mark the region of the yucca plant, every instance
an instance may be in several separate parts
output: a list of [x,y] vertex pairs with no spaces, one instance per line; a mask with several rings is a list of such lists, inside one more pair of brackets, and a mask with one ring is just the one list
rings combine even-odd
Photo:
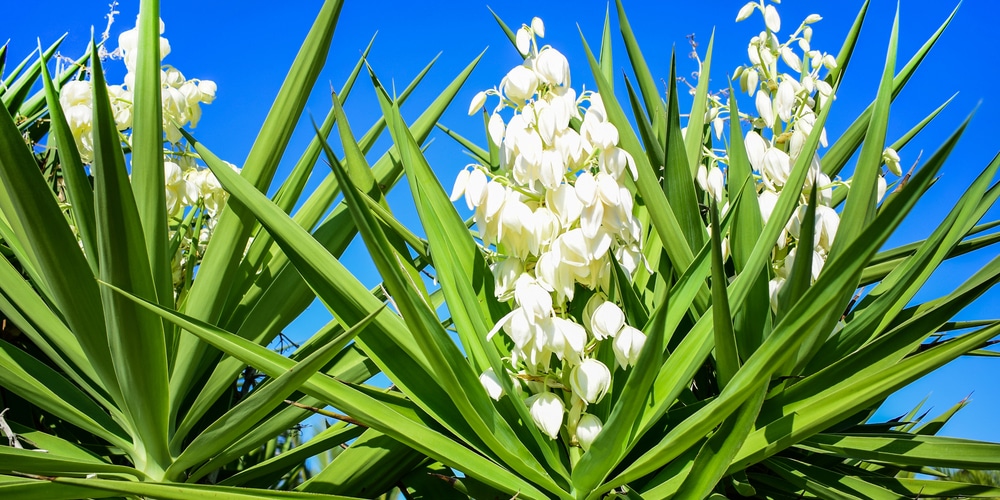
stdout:
[[[545,25],[537,19],[514,30],[498,23],[526,62],[472,101],[472,115],[493,98],[501,104],[483,113],[488,143],[483,147],[442,127],[476,158],[448,196],[420,148],[476,61],[410,126],[398,111],[411,88],[394,97],[370,74],[384,117],[358,141],[341,106],[363,65],[356,66],[306,152],[272,198],[264,195],[324,59],[341,4],[326,1],[240,173],[189,134],[185,143],[230,193],[203,254],[192,254],[179,283],[171,276],[181,238],[198,238],[208,201],[172,219],[166,209],[157,1],[145,0],[140,17],[129,171],[98,58],[92,58],[94,133],[91,184],[44,63],[39,68],[69,207],[65,214],[10,114],[0,116],[0,204],[5,260],[0,269],[1,310],[26,340],[0,343],[0,385],[21,403],[6,414],[12,446],[0,448],[0,494],[28,498],[131,496],[171,498],[358,496],[447,498],[758,497],[882,498],[998,495],[997,487],[928,479],[935,468],[1000,468],[1000,445],[935,436],[960,405],[924,423],[915,412],[897,421],[872,422],[872,411],[895,390],[959,356],[979,350],[1000,333],[995,320],[955,322],[952,317],[1000,278],[997,259],[938,299],[914,305],[913,297],[941,262],[1000,240],[981,219],[1000,194],[994,180],[1000,159],[988,164],[929,239],[886,250],[885,241],[931,187],[966,123],[915,171],[902,176],[899,152],[938,112],[892,143],[886,137],[889,108],[945,25],[896,73],[896,20],[876,99],[827,149],[824,125],[856,44],[867,2],[836,56],[807,49],[812,16],[784,43],[774,5],[752,2],[739,12],[742,20],[760,11],[766,31],[751,42],[757,55],[733,80],[750,95],[710,93],[711,42],[702,62],[692,108],[683,124],[672,66],[663,98],[618,2],[616,15],[638,89],[627,79],[620,97],[612,90],[611,24],[606,21],[598,58],[583,41],[598,92],[578,93],[570,86],[568,60],[542,41]],[[266,346],[317,296],[336,318],[286,357]],[[337,258],[359,233],[385,282],[370,291]],[[423,228],[407,228],[393,216],[384,194],[405,175]],[[314,412],[340,421],[302,444],[288,431]],[[321,153],[332,172],[293,214]],[[387,127],[394,146],[371,164],[367,158],[376,137]],[[464,221],[450,200],[462,197],[476,214]],[[380,371],[393,383],[388,390],[364,383]],[[337,156],[325,139],[336,125],[343,156]],[[851,177],[838,177],[857,153]],[[896,179],[889,195],[883,167]]]

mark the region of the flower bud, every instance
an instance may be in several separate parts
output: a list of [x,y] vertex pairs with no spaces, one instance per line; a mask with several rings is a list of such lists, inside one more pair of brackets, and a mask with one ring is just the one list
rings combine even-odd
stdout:
[[480,91],[475,95],[470,104],[468,112],[468,116],[473,116],[478,110],[484,106],[487,96],[485,91]]
[[898,176],[902,175],[900,160],[898,153],[892,147],[886,147],[883,153],[882,158],[887,168],[895,175]]
[[545,34],[545,29],[543,21],[538,17],[533,17],[530,24],[532,32],[539,37],[544,38]]
[[822,17],[818,14],[811,14],[806,17],[806,18],[803,23],[804,24],[812,24],[822,20]]
[[778,13],[774,5],[767,5],[764,12],[765,18],[765,23],[767,27],[772,33],[776,33],[780,31],[781,21]]
[[565,407],[563,401],[553,393],[546,392],[529,397],[525,402],[529,407],[529,412],[534,422],[542,431],[546,435],[553,439],[557,437],[562,424]]
[[757,2],[751,1],[743,6],[739,11],[736,18],[736,22],[742,21],[750,17],[757,6]]
[[577,427],[576,433],[577,441],[584,450],[588,451],[591,445],[601,430],[603,425],[599,418],[591,414],[585,414],[580,417]]

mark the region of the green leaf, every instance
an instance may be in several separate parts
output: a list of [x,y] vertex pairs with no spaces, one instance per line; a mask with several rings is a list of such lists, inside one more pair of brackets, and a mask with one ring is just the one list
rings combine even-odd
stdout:
[[[620,0],[616,0],[616,6],[622,38],[646,106],[646,112],[652,123],[656,137],[662,141],[665,136],[666,126],[664,122],[664,106],[654,80],[629,23]],[[610,92],[602,92],[602,96],[613,94]]]
[[[442,388],[479,438],[506,463],[531,480],[556,493],[562,492],[489,402],[487,394],[469,365],[442,327],[434,312],[418,293],[404,269],[400,267],[385,235],[375,223],[370,212],[366,210],[352,179],[335,162],[332,166],[343,188],[345,199],[357,226],[395,304],[422,352],[430,364],[431,372],[441,383]],[[405,136],[407,130],[395,109],[390,126],[404,165],[413,166],[413,148],[415,141]],[[351,135],[344,116],[338,118],[340,133],[348,163],[354,165],[367,165]],[[388,99],[381,92],[381,99]],[[449,202],[448,209],[454,211]]]
[[[160,41],[160,0],[142,0],[140,4],[140,15],[137,22],[138,32],[138,52],[133,99],[131,182],[142,233],[145,237],[145,248],[153,278],[153,289],[159,302],[166,306],[173,306],[174,295],[171,265],[172,253],[168,253],[168,237],[165,189],[163,116],[161,98],[162,91]],[[166,345],[175,345],[169,338],[174,332],[168,331]]]
[[[469,475],[477,478],[496,488],[527,498],[548,498],[533,486],[495,463],[449,437],[398,413],[386,405],[354,388],[322,374],[315,374],[303,386],[303,390],[348,413],[361,422],[427,455],[453,466],[460,466]],[[264,347],[254,344],[206,323],[130,295],[125,295],[131,300],[173,322],[183,329],[198,336],[215,347],[274,377],[295,367],[294,362]],[[240,187],[232,193],[256,191],[244,184],[234,184]],[[375,323],[370,327],[376,327],[380,318],[393,314],[384,311],[374,317]],[[242,180],[233,173],[226,180]],[[280,209],[271,204],[270,209],[281,213]],[[209,165],[215,164],[217,160],[209,158]]]
[[312,353],[289,370],[264,385],[234,407],[199,434],[173,462],[167,472],[168,476],[172,473],[174,477],[181,477],[184,470],[210,457],[223,450],[249,430],[325,365],[375,317],[383,309],[378,309],[343,333],[338,338]]
[[842,457],[904,465],[923,465],[952,468],[979,469],[995,469],[1000,467],[1000,444],[986,442],[936,436],[920,436],[904,434],[868,435],[833,434],[818,434],[800,443],[798,447],[814,452],[831,454]]
[[897,9],[890,37],[889,46],[883,73],[855,172],[852,178],[852,183],[841,218],[845,223],[838,229],[837,236],[830,251],[830,256],[835,257],[854,241],[874,218],[876,201],[876,185],[884,147],[889,115],[889,109],[892,99],[893,75],[895,66],[898,41],[898,25],[899,18]]
[[34,450],[19,449],[6,446],[0,446],[0,472],[45,475],[75,475],[84,476],[90,474],[112,475],[147,479],[143,473],[130,467],[109,464],[95,463],[91,460],[82,460],[78,458],[63,457],[52,453],[41,452]]
[[71,207],[70,212],[76,224],[86,255],[90,256],[88,262],[93,273],[98,274],[98,258],[93,189],[85,170],[73,135],[59,101],[59,96],[48,72],[47,61],[43,61],[41,68],[42,77],[50,121],[50,142],[54,139],[66,188],[67,200]]
[[[109,290],[101,289],[105,319],[114,368],[123,396],[122,406],[129,421],[136,431],[137,452],[146,454],[135,458],[149,474],[160,475],[172,458],[167,446],[168,422],[168,374],[163,324],[156,316]],[[144,298],[156,299],[155,292],[140,219],[124,162],[120,140],[112,112],[99,58],[92,57],[94,153],[95,205],[100,262],[99,271],[100,279]],[[96,45],[91,45],[92,52],[96,55]]]
[[126,450],[131,449],[131,440],[126,432],[116,423],[92,400],[71,383],[51,368],[10,343],[0,340],[0,381],[5,388],[58,417],[64,419],[76,426]]
[[731,315],[728,295],[726,291],[728,280],[724,267],[722,252],[722,239],[718,216],[718,207],[713,199],[710,209],[711,227],[712,266],[713,326],[715,345],[715,356],[718,386],[720,390],[728,383],[740,368],[740,359],[734,334],[733,319]]
[[23,245],[22,264],[34,268],[37,286],[43,290],[45,299],[49,300],[78,339],[85,354],[100,377],[100,381],[117,403],[122,401],[121,393],[113,370],[100,293],[89,265],[54,198],[9,114],[4,109],[0,114],[0,178],[0,207],[16,238],[7,242]]

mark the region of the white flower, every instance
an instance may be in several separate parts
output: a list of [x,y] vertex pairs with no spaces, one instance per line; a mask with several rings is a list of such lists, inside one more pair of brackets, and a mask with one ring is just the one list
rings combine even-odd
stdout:
[[611,379],[611,373],[607,366],[595,359],[585,359],[573,369],[570,379],[570,384],[572,389],[575,394],[588,403],[597,403],[602,399],[610,387]]
[[769,146],[767,142],[757,132],[753,130],[747,133],[744,142],[745,146],[752,168],[758,172],[763,170],[763,158]]
[[465,192],[470,178],[471,172],[467,169],[462,169],[457,175],[450,197],[450,201],[454,202],[461,198]]
[[613,343],[613,348],[617,363],[624,369],[635,363],[646,340],[646,335],[639,330],[631,326],[626,325],[616,336]]
[[540,80],[551,85],[562,86],[568,86],[570,82],[569,64],[565,56],[555,49],[550,47],[545,47],[534,60],[534,69]]
[[529,407],[529,412],[534,422],[544,433],[552,439],[557,437],[562,424],[565,407],[563,401],[553,393],[547,392],[528,397],[525,402]]
[[776,9],[773,5],[767,5],[764,12],[765,18],[765,22],[767,27],[772,33],[776,33],[780,31],[781,21],[778,13]]
[[724,195],[725,189],[723,172],[717,167],[713,167],[708,171],[707,176],[705,190],[715,199],[717,203],[721,203]]
[[783,151],[777,148],[768,149],[763,158],[762,173],[771,181],[778,185],[784,185],[788,178],[791,172],[791,168],[789,156]]
[[489,367],[479,377],[479,379],[484,388],[492,399],[499,400],[503,393],[503,389],[497,376],[492,367]]
[[534,95],[538,84],[538,79],[535,72],[523,66],[517,66],[510,71],[501,82],[501,88],[504,95],[509,99],[518,105],[522,104]]
[[[590,327],[595,339],[600,340],[611,337],[614,338],[625,325],[625,316],[621,309],[613,302],[605,300],[595,307],[589,318]],[[596,299],[591,300],[603,300],[595,295]]]
[[602,429],[602,423],[599,418],[591,414],[585,414],[581,416],[577,426],[576,433],[577,441],[586,452]]
[[514,286],[514,294],[515,300],[521,307],[525,309],[530,319],[539,320],[553,315],[553,304],[551,295],[533,279],[528,274],[522,274],[517,280]]
[[879,175],[877,181],[877,198],[876,203],[880,202],[884,197],[886,193],[887,187],[887,183],[883,175]]
[[769,300],[772,311],[777,312],[779,304],[779,296],[781,289],[785,282],[785,279],[779,277],[769,281]]
[[519,259],[513,258],[507,258],[493,264],[491,268],[495,281],[495,288],[494,293],[497,299],[501,301],[509,301],[513,296],[515,283],[524,271],[523,263]]
[[775,118],[772,102],[770,97],[765,89],[761,89],[757,91],[755,99],[756,108],[761,119],[768,128],[773,126]]
[[761,192],[758,198],[758,204],[760,209],[763,222],[766,224],[772,214],[778,199],[778,194],[772,191],[766,189]]
[[822,17],[818,14],[811,14],[806,17],[806,18],[803,23],[804,24],[812,24],[822,20]]
[[795,85],[791,79],[785,79],[779,84],[774,102],[777,113],[783,122],[789,122],[796,104],[795,91]]

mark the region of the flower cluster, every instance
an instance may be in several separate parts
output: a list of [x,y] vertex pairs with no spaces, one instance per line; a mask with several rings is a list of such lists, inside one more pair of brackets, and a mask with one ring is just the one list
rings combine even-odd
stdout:
[[[779,195],[789,178],[792,167],[803,152],[804,145],[815,124],[819,107],[824,101],[834,98],[831,84],[820,74],[837,68],[836,57],[811,48],[812,25],[822,19],[818,14],[809,15],[783,43],[778,38],[782,22],[775,6],[761,0],[748,2],[738,13],[737,21],[745,20],[756,12],[763,13],[765,30],[751,39],[748,48],[749,65],[738,67],[733,75],[742,90],[754,98],[756,115],[746,114],[739,117],[750,122],[754,128],[743,138],[752,168],[758,175],[758,201],[764,223],[770,218]],[[820,156],[813,154],[800,205],[786,225],[774,249],[772,263],[773,278],[770,283],[772,309],[778,309],[778,296],[794,263],[801,224],[808,201],[807,194],[815,184],[818,193],[812,259],[812,279],[815,280],[824,265],[836,235],[840,220],[833,206],[833,188],[847,184],[833,180],[823,172]],[[717,162],[726,162],[724,157],[711,154],[709,165],[700,167],[698,182],[704,191],[721,202],[723,197],[724,175]],[[729,108],[716,98],[709,100],[708,116],[717,134],[721,134],[723,115]],[[887,148],[882,158],[891,172],[900,176],[899,157],[893,149]],[[879,176],[879,200],[884,196],[886,185],[885,177]],[[826,130],[820,130],[820,146],[827,147]]]
[[[175,283],[179,284],[187,263],[198,261],[215,225],[217,213],[225,205],[226,193],[212,172],[196,163],[198,156],[182,140],[181,128],[196,127],[201,117],[201,104],[209,104],[214,100],[217,88],[215,82],[208,80],[188,79],[175,67],[165,64],[161,70],[162,125],[165,137],[164,162],[165,192],[167,213],[171,220],[179,223],[188,212],[203,210],[202,224],[187,238],[182,238],[174,264]],[[131,145],[132,110],[136,68],[138,57],[138,28],[133,28],[122,33],[118,38],[119,48],[109,56],[123,60],[126,70],[122,85],[108,85],[108,91],[116,124],[124,143]],[[87,79],[65,83],[60,92],[60,101],[83,161],[88,164],[93,161],[93,83]],[[160,36],[160,52],[161,60],[171,52],[169,41]],[[173,230],[188,232],[189,228],[177,223]],[[160,34],[164,33],[164,23],[160,20]]]
[[[544,37],[544,24],[537,17],[517,31],[516,46],[526,61],[508,72],[497,88],[477,93],[470,106],[470,116],[482,108],[489,97],[500,98],[488,121],[488,135],[499,152],[499,164],[493,168],[474,163],[459,173],[452,194],[453,202],[463,197],[474,215],[485,248],[492,253],[496,299],[513,302],[511,312],[498,322],[489,335],[503,331],[510,343],[509,373],[501,375],[488,371],[480,377],[491,396],[497,399],[503,394],[497,376],[511,376],[518,392],[528,391],[525,401],[536,424],[551,439],[559,435],[565,418],[568,440],[587,449],[602,425],[596,416],[585,413],[587,405],[600,401],[610,387],[611,370],[594,356],[600,341],[611,340],[618,364],[624,369],[635,363],[646,336],[628,324],[620,307],[606,299],[615,258],[629,274],[641,263],[641,225],[633,214],[633,195],[625,186],[626,176],[637,177],[632,156],[618,146],[618,129],[610,122],[598,92],[577,93],[570,85],[569,63],[563,54],[550,46],[539,46],[538,39]],[[569,313],[569,303],[581,290],[594,291],[580,319]],[[509,109],[514,113],[506,122],[500,113]]]

